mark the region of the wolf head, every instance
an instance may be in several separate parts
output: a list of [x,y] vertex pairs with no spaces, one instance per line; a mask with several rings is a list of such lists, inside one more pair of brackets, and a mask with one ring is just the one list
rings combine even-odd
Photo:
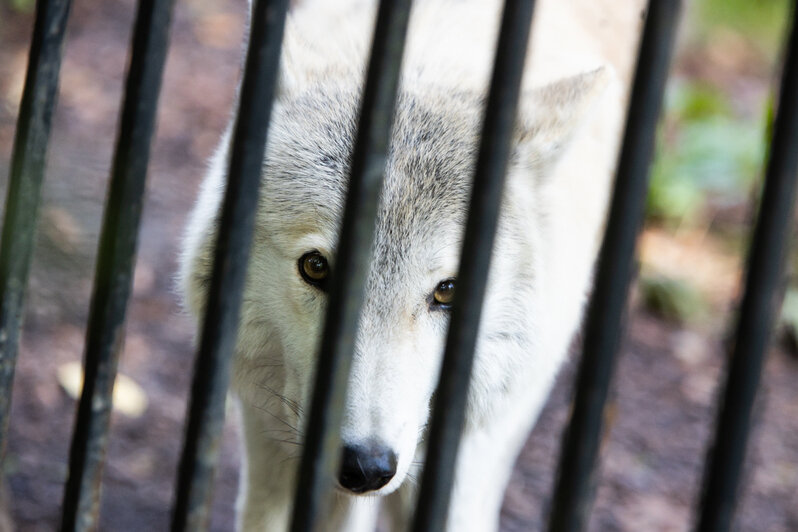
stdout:
[[[346,478],[343,470],[339,483],[353,493],[385,494],[397,488],[409,472],[429,418],[430,400],[437,382],[457,274],[484,105],[484,93],[427,81],[407,74],[400,89],[360,322],[342,429],[344,459],[373,470],[358,479]],[[233,389],[243,403],[263,415],[264,425],[277,425],[275,440],[297,443],[308,412],[314,370],[327,299],[329,273],[336,268],[335,254],[357,121],[362,75],[345,68],[290,72],[291,53],[285,53],[283,83],[273,109],[261,193],[234,362]],[[468,408],[468,426],[478,425],[505,405],[501,401],[520,390],[544,398],[579,314],[587,273],[561,286],[554,282],[558,268],[567,269],[569,246],[558,252],[554,204],[562,205],[564,198],[556,179],[561,160],[604,89],[609,73],[596,69],[523,93],[481,325]],[[202,317],[228,155],[228,134],[214,160],[189,226],[183,263],[183,288],[190,309]],[[593,248],[592,237],[576,236],[576,247]],[[559,325],[561,312],[571,313],[569,325]]]

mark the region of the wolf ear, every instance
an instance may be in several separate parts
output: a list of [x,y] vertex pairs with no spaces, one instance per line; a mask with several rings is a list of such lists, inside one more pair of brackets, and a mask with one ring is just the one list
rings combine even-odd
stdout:
[[601,67],[595,70],[562,79],[545,86],[531,90],[522,95],[515,135],[515,147],[513,160],[517,164],[528,167],[540,175],[554,164],[586,116],[597,103],[612,79],[612,75],[607,67]]

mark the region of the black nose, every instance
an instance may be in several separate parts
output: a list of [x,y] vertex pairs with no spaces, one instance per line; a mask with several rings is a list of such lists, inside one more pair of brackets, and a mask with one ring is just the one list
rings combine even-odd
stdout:
[[377,490],[389,483],[396,473],[397,459],[395,453],[388,448],[378,444],[369,444],[365,445],[347,445],[343,447],[341,468],[339,475],[339,481],[342,487],[355,493],[362,493]]

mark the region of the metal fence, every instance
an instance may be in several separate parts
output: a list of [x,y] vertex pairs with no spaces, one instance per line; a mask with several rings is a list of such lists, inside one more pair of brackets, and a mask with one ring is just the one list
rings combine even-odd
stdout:
[[[97,529],[101,470],[106,444],[113,386],[131,283],[148,157],[169,32],[173,0],[139,0],[123,107],[99,249],[85,350],[85,380],[73,436],[61,525],[64,531]],[[229,376],[230,354],[233,348],[283,33],[289,0],[255,0],[239,108],[234,128],[231,157],[206,312],[196,362],[172,520],[172,530],[205,530]],[[677,0],[651,0],[647,12],[607,226],[596,270],[596,285],[588,307],[585,337],[572,414],[564,439],[549,525],[551,531],[582,530],[589,510],[603,412],[621,332],[621,320],[632,274],[635,243],[641,222],[656,127],[681,3]],[[340,422],[361,302],[388,146],[411,0],[380,1],[352,160],[350,181],[305,442],[291,527],[294,532],[311,530],[336,467]],[[458,288],[431,422],[427,455],[413,531],[443,530],[482,304],[534,5],[533,0],[506,0],[476,165]],[[696,528],[701,531],[729,530],[748,433],[752,406],[777,308],[798,172],[798,11],[794,8],[760,208],[748,257],[747,277],[713,446],[709,450]],[[57,92],[61,51],[71,0],[38,0],[35,27],[13,152],[0,255],[0,445],[5,447],[11,389],[51,118]]]

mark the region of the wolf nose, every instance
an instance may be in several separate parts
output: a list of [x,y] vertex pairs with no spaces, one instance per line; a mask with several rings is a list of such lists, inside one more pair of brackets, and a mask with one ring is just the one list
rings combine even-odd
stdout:
[[380,445],[347,445],[343,447],[341,468],[339,475],[339,481],[342,487],[354,493],[362,493],[377,490],[389,483],[396,473],[397,458],[395,453],[388,448]]

